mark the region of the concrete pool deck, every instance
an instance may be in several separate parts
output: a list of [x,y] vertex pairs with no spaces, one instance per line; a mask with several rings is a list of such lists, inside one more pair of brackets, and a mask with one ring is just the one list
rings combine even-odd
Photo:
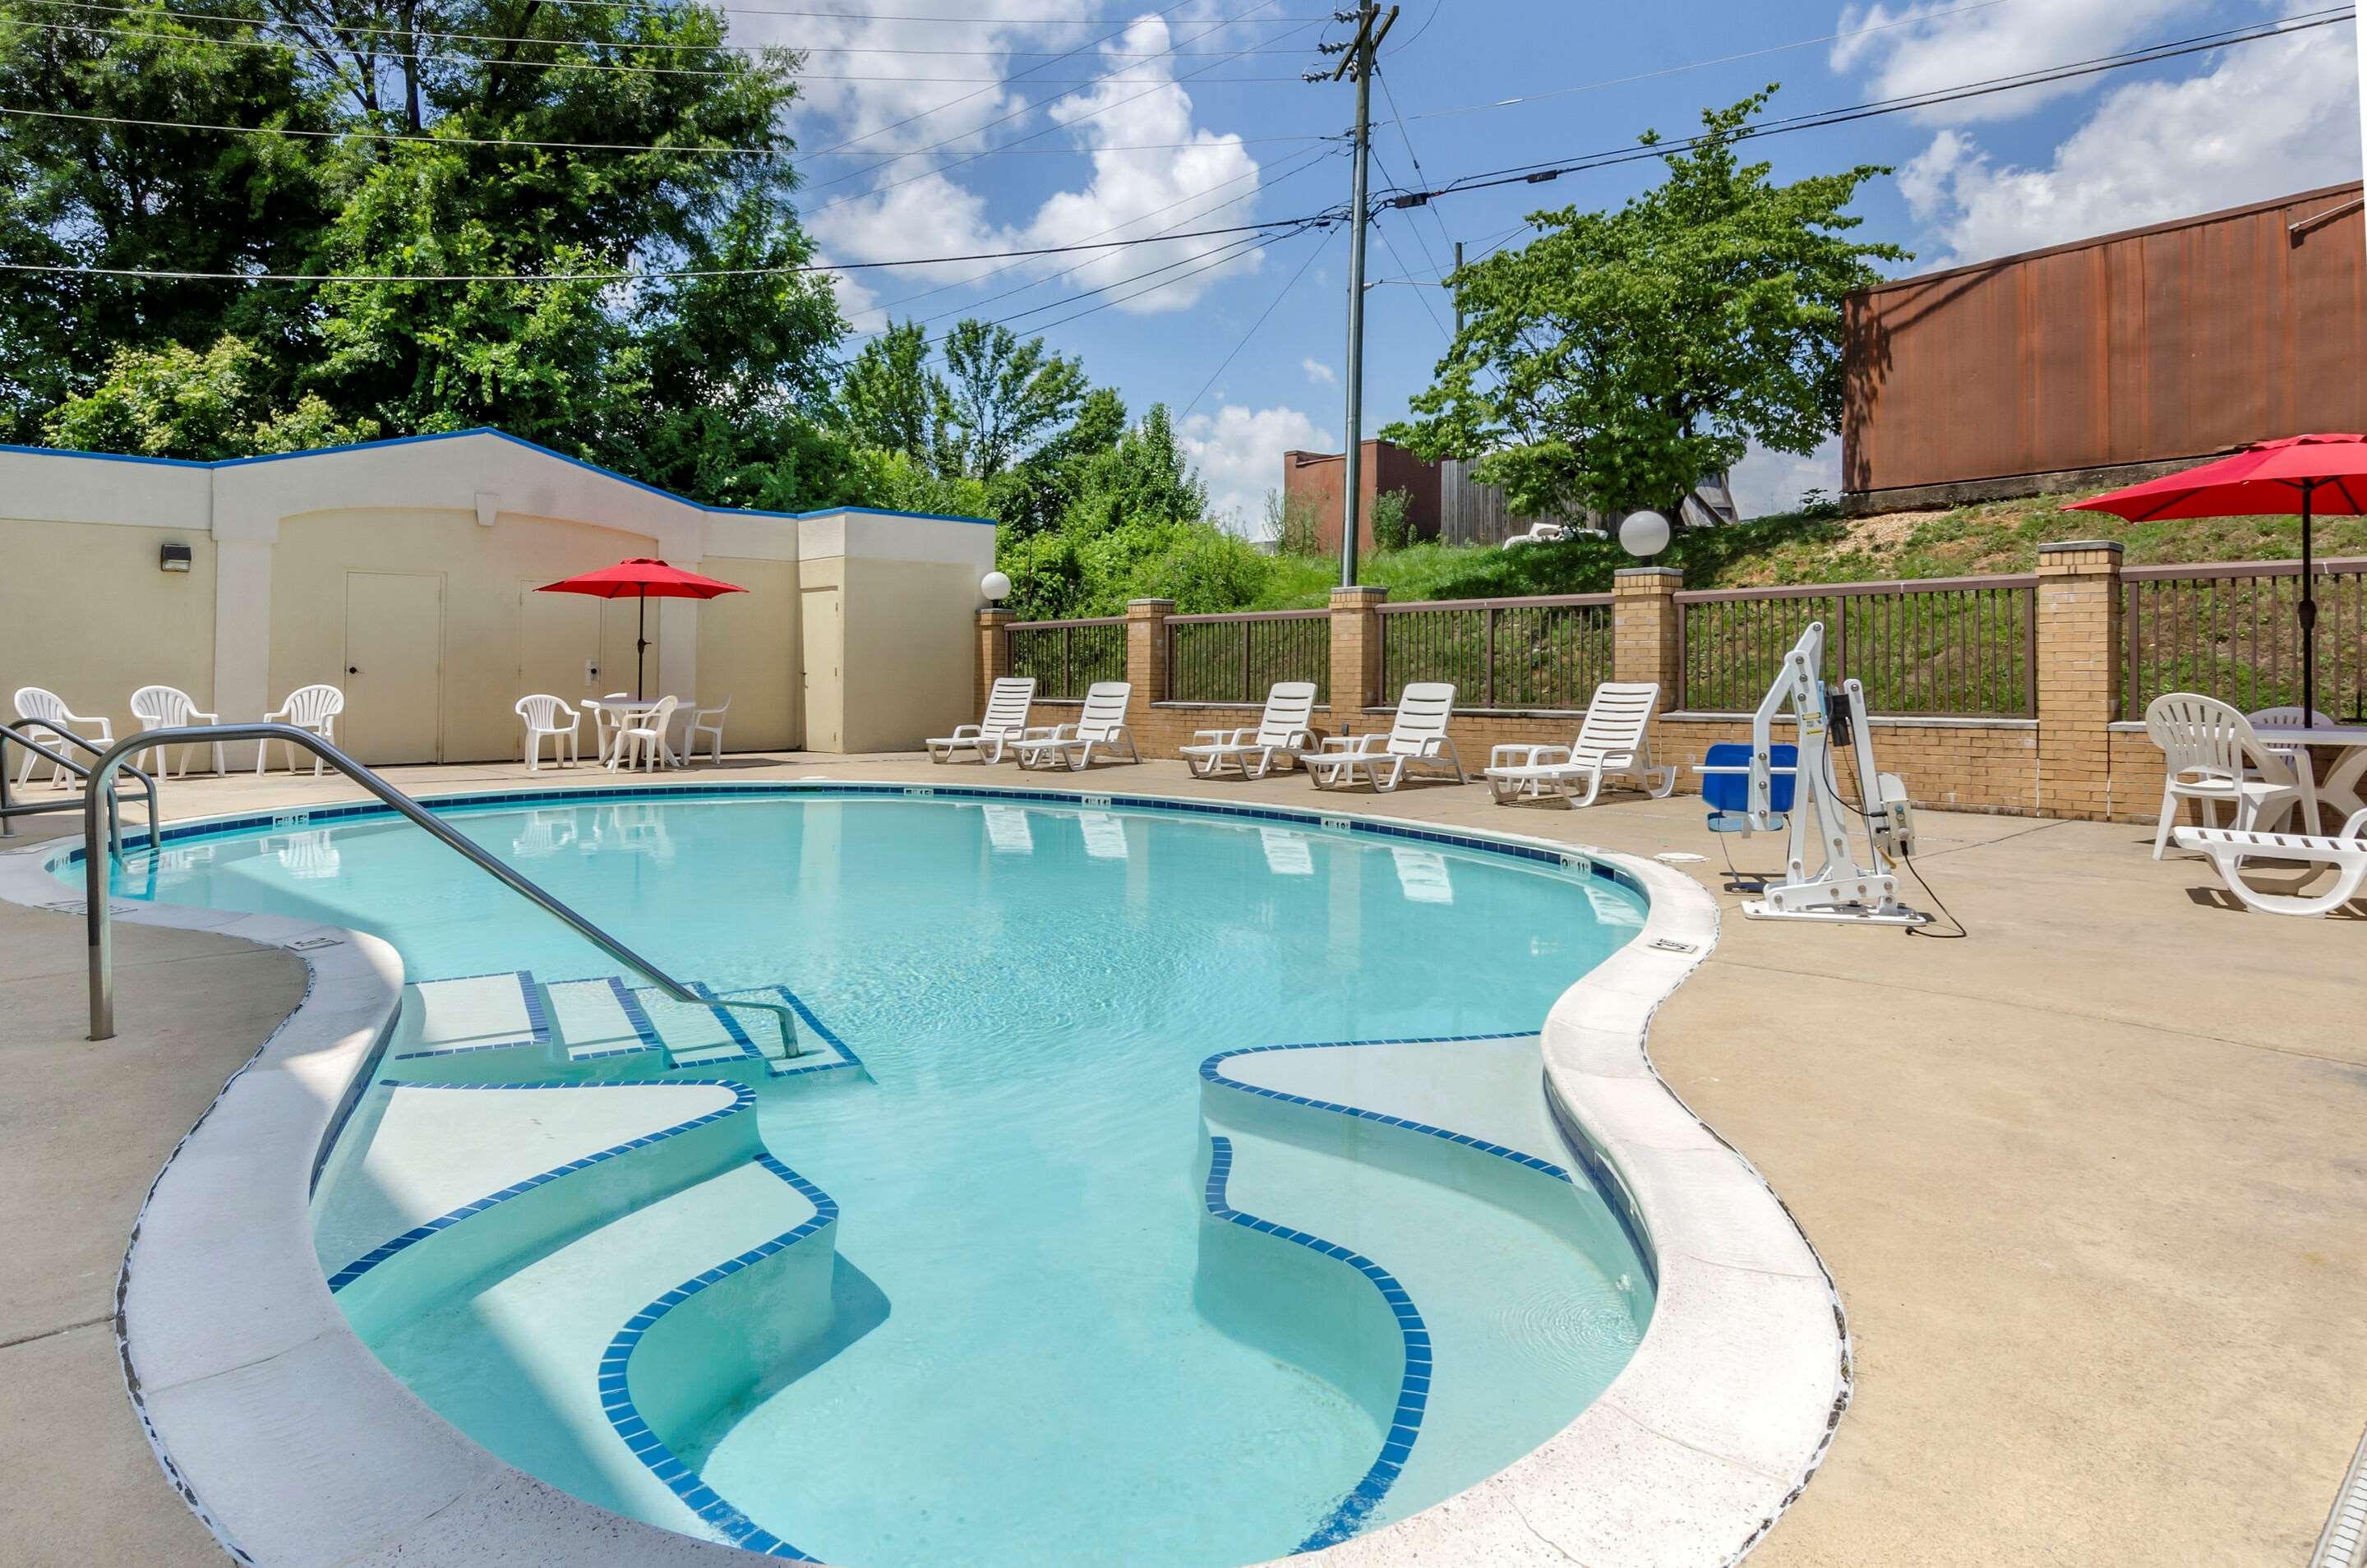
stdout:
[[[1818,1246],[1851,1313],[1858,1392],[1818,1475],[1753,1556],[1753,1562],[2304,1562],[2367,1416],[2367,1362],[2355,1350],[2366,1303],[2367,933],[2359,919],[2276,920],[2223,907],[2203,862],[2148,860],[2149,831],[2122,825],[1924,814],[1922,866],[1973,940],[1725,920],[1717,949],[1655,1019],[1650,1048],[1672,1087],[1760,1167]],[[59,916],[0,907],[0,1001],[12,1020],[0,1073],[0,1173],[17,1200],[0,1270],[0,1537],[24,1562],[219,1561],[155,1469],[123,1397],[107,1325],[115,1264],[145,1183],[213,1091],[296,999],[302,975],[292,956],[184,932],[122,929],[121,1038],[99,1046],[81,1040],[81,927]],[[1674,850],[1710,857],[1685,867],[1730,908],[1719,852],[1693,801],[1615,796],[1590,809],[1494,807],[1478,785],[1413,784],[1392,795],[1317,794],[1299,777],[1207,784],[1161,762],[1094,771],[1111,790],[1265,800],[1551,837],[1646,856]],[[933,767],[915,758],[737,757],[707,776],[1020,783],[1016,768]],[[183,817],[355,797],[342,780],[283,775],[174,782],[166,811]],[[600,771],[493,765],[387,770],[420,794],[609,783]],[[1732,846],[1746,870],[1772,863],[1775,840]]]

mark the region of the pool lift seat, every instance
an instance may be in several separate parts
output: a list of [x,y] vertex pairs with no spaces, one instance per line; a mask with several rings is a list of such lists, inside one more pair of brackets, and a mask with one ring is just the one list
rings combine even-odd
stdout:
[[[1862,684],[1854,677],[1830,687],[1821,680],[1826,628],[1813,621],[1786,655],[1779,673],[1755,712],[1748,756],[1737,757],[1738,747],[1716,746],[1700,766],[1712,831],[1788,833],[1785,876],[1740,906],[1747,919],[1908,926],[1925,924],[1931,916],[1899,903],[1888,856],[1912,856],[1912,825],[1905,784],[1897,775],[1877,773]],[[1841,796],[1831,753],[1840,745],[1854,753],[1860,806]],[[1779,747],[1772,741],[1772,724],[1788,708],[1796,728],[1796,744]],[[1852,841],[1859,830],[1863,834],[1863,861]],[[1812,872],[1811,853],[1822,856]]]

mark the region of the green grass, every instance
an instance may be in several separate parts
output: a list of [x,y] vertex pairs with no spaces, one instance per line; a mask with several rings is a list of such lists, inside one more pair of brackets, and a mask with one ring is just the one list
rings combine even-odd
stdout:
[[[1729,588],[1999,574],[2032,570],[2042,543],[2087,538],[2118,539],[2129,566],[2297,558],[2301,541],[2297,517],[2244,517],[2132,524],[2104,514],[2060,510],[2073,497],[2057,495],[1979,504],[1942,513],[1904,513],[1853,519],[1784,514],[1684,534],[1663,559],[1685,571],[1688,588]],[[1427,544],[1368,556],[1360,564],[1359,581],[1388,589],[1392,602],[1607,592],[1614,570],[1634,563],[1613,540],[1580,540],[1516,548]],[[1265,589],[1247,609],[1319,607],[1340,571],[1334,558],[1280,557]],[[2367,518],[2320,519],[2314,533],[2321,557],[2367,556]]]

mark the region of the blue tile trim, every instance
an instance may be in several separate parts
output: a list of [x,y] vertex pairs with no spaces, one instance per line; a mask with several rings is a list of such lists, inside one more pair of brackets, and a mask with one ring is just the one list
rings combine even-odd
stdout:
[[1618,1222],[1647,1276],[1657,1291],[1659,1280],[1656,1252],[1633,1194],[1602,1154],[1580,1131],[1573,1131],[1567,1141],[1588,1179],[1581,1184],[1568,1168],[1546,1159],[1450,1129],[1341,1102],[1319,1100],[1251,1083],[1223,1072],[1223,1064],[1237,1057],[1272,1052],[1410,1043],[1453,1043],[1536,1036],[1535,1029],[1476,1035],[1288,1043],[1239,1048],[1212,1055],[1199,1065],[1203,1081],[1273,1100],[1387,1125],[1455,1144],[1505,1160],[1575,1186],[1591,1185]]
[[814,1207],[814,1214],[795,1228],[685,1281],[659,1296],[629,1319],[612,1339],[598,1367],[598,1392],[613,1428],[640,1461],[704,1521],[731,1544],[764,1555],[800,1562],[819,1561],[767,1531],[705,1483],[699,1473],[682,1461],[641,1419],[630,1397],[628,1372],[631,1354],[646,1333],[677,1305],[716,1282],[779,1253],[835,1224],[840,1211],[834,1199],[768,1154],[759,1154],[753,1161],[794,1189]]
[[735,997],[768,990],[778,996],[798,1016],[807,1028],[833,1048],[844,1060],[776,1071],[770,1074],[776,1080],[791,1077],[851,1068],[868,1076],[867,1067],[844,1039],[823,1022],[799,996],[785,984],[767,987],[749,987],[721,995]]
[[[568,1175],[730,1116],[752,1111],[756,1101],[753,1089],[728,1080],[692,1080],[701,1085],[730,1089],[734,1097],[730,1105],[541,1172],[412,1228],[356,1258],[331,1276],[328,1282],[333,1293],[411,1246],[495,1205]],[[559,1083],[528,1081],[477,1084],[444,1084],[389,1079],[380,1086],[390,1090],[407,1088],[493,1090],[571,1091],[651,1088],[651,1082],[606,1083]]]
[[[712,803],[773,796],[819,798],[906,798],[907,789],[927,787],[934,801],[1050,804],[1071,809],[1087,809],[1084,792],[994,788],[954,784],[920,785],[777,780],[758,782],[575,787],[424,797],[422,804],[445,815],[521,805],[540,806],[594,803],[623,797]],[[1648,904],[1649,895],[1629,872],[1574,847],[1566,850],[1347,817],[1344,829],[1327,826],[1323,818],[1344,815],[1321,810],[1109,794],[1091,808],[1159,812],[1242,821],[1274,822],[1308,830],[1439,845],[1478,853],[1523,860],[1609,880]],[[270,814],[250,814],[167,826],[158,834],[161,844],[274,828]],[[396,816],[392,809],[373,800],[305,808],[309,823]],[[83,863],[85,851],[77,844],[47,866],[52,873]]]
[[1398,1478],[1419,1437],[1430,1385],[1433,1359],[1427,1325],[1410,1294],[1387,1269],[1357,1252],[1318,1236],[1232,1208],[1227,1197],[1232,1157],[1231,1140],[1212,1134],[1210,1168],[1203,1197],[1210,1217],[1293,1243],[1344,1263],[1365,1276],[1393,1312],[1403,1341],[1404,1360],[1397,1407],[1378,1456],[1359,1483],[1294,1551],[1294,1555],[1335,1545],[1355,1535]]

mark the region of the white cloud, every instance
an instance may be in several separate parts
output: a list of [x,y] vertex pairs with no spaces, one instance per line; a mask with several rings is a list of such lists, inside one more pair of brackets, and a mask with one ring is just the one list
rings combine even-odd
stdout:
[[1308,379],[1312,384],[1328,387],[1335,386],[1337,382],[1336,375],[1331,367],[1312,357],[1302,358],[1301,367]]
[[[1092,60],[1094,71],[1123,78],[1085,88],[1045,106],[1044,112],[1092,162],[1092,175],[1082,188],[1054,192],[1021,224],[990,222],[983,197],[943,173],[900,165],[882,172],[885,186],[853,200],[836,197],[808,209],[808,227],[835,253],[859,261],[1066,246],[1108,238],[1135,238],[1167,229],[1224,226],[1244,220],[1261,190],[1262,170],[1238,137],[1197,126],[1194,99],[1174,79],[1174,61],[1154,57],[1177,42],[1164,19],[1146,17]],[[1020,278],[1059,276],[1072,289],[1113,288],[1116,307],[1137,314],[1180,310],[1195,304],[1219,279],[1262,266],[1263,247],[1236,250],[1230,235],[1038,257],[1007,269]],[[900,275],[936,284],[1006,270],[1001,263],[977,262],[898,270]]]
[[1943,242],[1950,254],[1924,259],[1940,265],[1968,262],[2357,178],[2361,164],[2353,33],[2344,25],[2244,46],[2223,56],[2205,73],[2179,81],[2134,83],[2112,91],[2040,168],[1999,164],[1965,133],[1944,130],[1899,174],[1900,188],[1914,216]]
[[1178,438],[1208,485],[1212,513],[1230,529],[1253,538],[1263,535],[1266,493],[1281,488],[1284,453],[1291,450],[1338,451],[1342,447],[1338,433],[1322,428],[1302,412],[1279,406],[1260,410],[1227,404],[1215,414],[1196,413],[1179,423]]
[[1832,436],[1806,457],[1753,446],[1729,472],[1728,480],[1739,517],[1750,518],[1797,510],[1805,492],[1814,489],[1837,497],[1842,488],[1840,437]]
[[[2165,24],[2209,9],[2209,0],[2013,0],[1971,8],[1961,0],[1930,0],[1894,6],[1878,1],[1869,6],[1843,5],[1835,30],[1847,34],[1831,48],[1830,62],[1836,73],[1864,69],[1874,96],[1886,97],[1927,92],[2071,62],[2115,51],[2158,38]],[[2011,118],[2092,85],[2094,77],[1972,97],[1915,112],[1917,118],[1932,124]]]

